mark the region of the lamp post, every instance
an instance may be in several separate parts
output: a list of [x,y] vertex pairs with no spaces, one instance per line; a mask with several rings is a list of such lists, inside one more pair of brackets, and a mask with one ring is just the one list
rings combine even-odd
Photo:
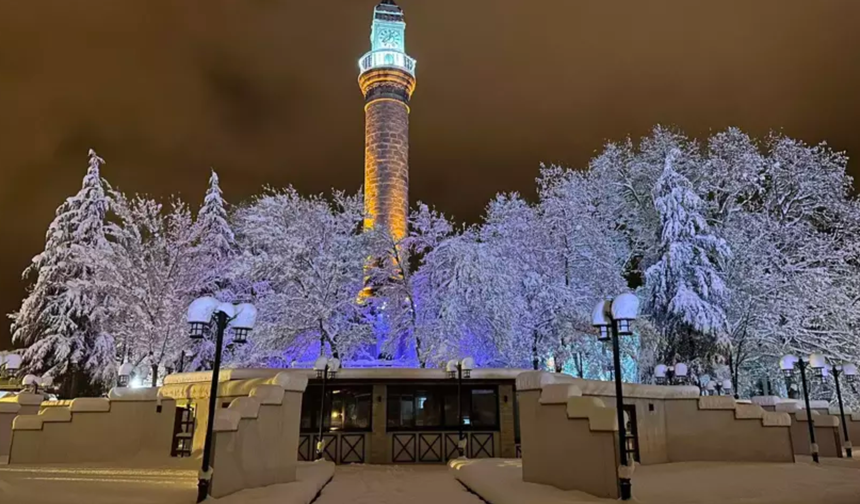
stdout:
[[458,429],[458,455],[461,459],[465,454],[466,442],[464,437],[462,403],[462,384],[464,378],[470,378],[471,370],[475,367],[474,358],[468,357],[458,361],[453,359],[448,361],[446,368],[449,378],[457,378],[457,399]]
[[13,353],[8,354],[0,361],[0,365],[3,365],[3,376],[11,378],[16,375],[21,366],[22,362],[22,358],[18,355]]
[[134,370],[134,366],[130,363],[126,362],[119,367],[118,374],[118,380],[117,385],[120,387],[128,387],[129,385],[131,375]]
[[630,500],[632,493],[632,486],[631,479],[633,466],[628,456],[622,384],[619,336],[633,334],[629,323],[637,318],[639,302],[637,297],[631,293],[624,293],[611,300],[602,301],[597,304],[593,312],[593,325],[599,329],[600,333],[599,340],[605,341],[611,338],[612,344],[617,415],[619,438],[620,464],[619,471],[619,487],[622,500]]
[[780,367],[787,377],[791,377],[796,363],[800,371],[802,386],[802,390],[804,398],[808,421],[808,427],[810,442],[810,449],[814,462],[819,463],[818,445],[815,438],[814,423],[811,411],[806,374],[806,370],[810,365],[813,358],[816,358],[815,364],[818,364],[817,360],[817,355],[813,354],[806,360],[797,357],[793,355],[786,355],[781,358],[780,363]]
[[215,413],[217,406],[217,397],[224,333],[228,326],[233,329],[233,343],[245,343],[247,336],[255,325],[257,312],[255,307],[250,302],[237,305],[220,301],[212,297],[202,297],[193,301],[188,309],[187,319],[190,326],[190,332],[189,336],[193,339],[204,339],[214,319],[216,326],[216,344],[210,391],[208,417],[201,469],[198,481],[198,490],[197,503],[202,502],[209,493],[212,472],[210,463],[211,459],[213,428]]
[[655,366],[654,373],[655,378],[658,385],[669,385],[682,384],[686,382],[688,375],[688,366],[684,363],[677,363],[674,365],[669,365],[669,366],[662,364]]
[[[853,458],[852,453],[852,444],[849,436],[848,425],[846,422],[843,401],[841,393],[840,380],[840,376],[844,376],[847,381],[851,382],[855,381],[858,373],[857,367],[853,364],[844,362],[832,366],[825,363],[824,366],[814,368],[817,377],[823,379],[827,376],[828,372],[833,375],[837,396],[840,414],[840,418],[843,430],[844,440],[844,447],[847,458]],[[816,359],[816,364],[821,364],[824,360],[823,356],[821,359]]]
[[317,378],[323,378],[322,386],[319,425],[319,438],[316,444],[316,460],[323,459],[324,438],[323,437],[324,429],[325,413],[326,393],[327,381],[334,378],[340,367],[340,361],[336,358],[329,359],[325,356],[321,356],[314,362],[314,368],[317,374]]

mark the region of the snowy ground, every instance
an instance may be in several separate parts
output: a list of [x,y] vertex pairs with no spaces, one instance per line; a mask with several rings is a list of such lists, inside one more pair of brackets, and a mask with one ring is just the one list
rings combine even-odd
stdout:
[[[727,502],[749,504],[860,504],[860,460],[825,459],[822,465],[816,466],[808,459],[801,459],[795,464],[735,463],[683,463],[643,466],[637,466],[633,480],[634,501],[644,504],[722,504]],[[546,504],[610,503],[615,501],[600,499],[581,492],[565,492],[550,486],[522,482],[521,461],[510,459],[482,459],[484,460],[453,461],[451,473],[492,504],[526,504],[537,502]]]
[[[117,468],[101,466],[0,466],[0,503],[5,504],[191,504],[196,501],[197,483],[197,469],[192,470],[186,467],[168,467],[157,469],[133,468]],[[211,502],[221,504],[306,504],[315,496],[322,484],[330,478],[334,468],[332,463],[318,464],[300,464],[297,475],[299,482],[243,491]]]
[[315,504],[482,504],[480,499],[466,491],[447,471],[447,467],[438,465],[394,466],[370,465],[338,466],[334,479],[324,490]]

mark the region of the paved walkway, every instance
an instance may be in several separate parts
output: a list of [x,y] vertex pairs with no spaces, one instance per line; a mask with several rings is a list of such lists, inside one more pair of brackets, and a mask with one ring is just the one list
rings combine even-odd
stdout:
[[323,490],[321,495],[315,504],[464,504],[482,504],[481,500],[469,492],[449,474],[446,465],[391,466],[375,465],[351,465],[349,466],[338,466],[333,479]]
[[0,466],[0,503],[5,504],[188,504],[195,502],[197,470],[169,468],[157,469],[139,469],[90,466],[13,466]]

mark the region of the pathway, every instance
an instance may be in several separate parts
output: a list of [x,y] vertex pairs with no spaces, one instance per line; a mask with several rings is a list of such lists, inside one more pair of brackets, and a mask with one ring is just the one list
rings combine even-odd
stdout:
[[448,471],[447,467],[443,465],[390,466],[384,465],[352,465],[337,467],[333,480],[324,488],[320,497],[315,504],[439,504],[483,504],[480,499],[467,491]]

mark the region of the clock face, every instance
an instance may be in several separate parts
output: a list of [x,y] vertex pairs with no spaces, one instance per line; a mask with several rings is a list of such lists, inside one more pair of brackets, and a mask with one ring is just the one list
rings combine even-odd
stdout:
[[401,35],[400,31],[392,29],[384,29],[380,31],[379,40],[382,46],[386,48],[395,48],[400,47],[401,43]]

